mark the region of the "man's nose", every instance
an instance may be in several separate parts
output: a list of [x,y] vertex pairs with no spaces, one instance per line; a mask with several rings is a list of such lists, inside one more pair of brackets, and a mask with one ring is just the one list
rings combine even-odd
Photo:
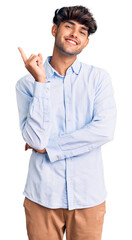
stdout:
[[77,38],[78,36],[77,30],[75,28],[73,31],[72,29],[71,35],[72,37]]

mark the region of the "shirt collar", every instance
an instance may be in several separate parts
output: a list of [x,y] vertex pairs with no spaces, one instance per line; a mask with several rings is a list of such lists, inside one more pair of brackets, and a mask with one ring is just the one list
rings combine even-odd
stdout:
[[[47,78],[50,78],[55,74],[61,77],[65,77],[61,75],[50,65],[49,61],[50,62],[52,56],[48,56],[44,64],[44,66],[46,70],[46,74]],[[69,68],[69,69],[71,68],[78,76],[81,66],[81,65],[80,61],[76,58],[76,59],[73,63]]]
[[76,58],[76,60],[74,62],[71,66],[71,67],[76,74],[78,75],[80,71],[81,65],[80,61]]

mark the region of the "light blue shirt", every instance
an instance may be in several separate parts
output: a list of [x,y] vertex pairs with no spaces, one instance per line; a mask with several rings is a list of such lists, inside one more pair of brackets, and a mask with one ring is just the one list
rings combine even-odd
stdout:
[[76,59],[72,65],[67,69],[65,77],[58,74],[56,70],[51,67],[50,62],[51,57],[48,57],[44,64],[46,72],[46,83],[37,82],[30,73],[18,80],[16,84],[16,92],[20,127],[23,138],[31,147],[41,150],[45,148],[47,152],[41,153],[30,150],[31,154],[26,182],[23,194],[31,200],[43,206],[50,208],[66,208],[69,210],[86,208],[95,206],[105,201],[107,194],[104,180],[103,165],[101,150],[102,145],[112,140],[114,136],[115,125],[116,121],[116,107],[111,78],[108,72],[104,69],[83,63]]

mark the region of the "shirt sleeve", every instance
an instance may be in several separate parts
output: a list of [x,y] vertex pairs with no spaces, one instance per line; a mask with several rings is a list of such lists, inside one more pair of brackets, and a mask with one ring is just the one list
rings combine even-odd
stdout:
[[[49,137],[51,127],[50,116],[50,81],[43,83],[35,81],[31,83],[27,79],[23,77],[23,78],[18,80],[16,84],[16,93],[17,103],[19,115],[19,123],[23,138],[31,147],[37,149],[41,150],[44,149],[46,144]],[[32,84],[32,94],[30,90],[30,88]]]
[[83,127],[71,133],[67,134],[60,135],[59,137],[54,138],[49,138],[46,148],[50,161],[52,162],[64,159],[64,158],[68,158],[91,151],[100,146],[112,140],[114,136],[114,133],[116,121],[116,106],[115,102],[113,89],[110,75],[106,70],[105,73],[98,83],[95,89],[95,93],[93,111],[93,117],[90,123],[87,124]]

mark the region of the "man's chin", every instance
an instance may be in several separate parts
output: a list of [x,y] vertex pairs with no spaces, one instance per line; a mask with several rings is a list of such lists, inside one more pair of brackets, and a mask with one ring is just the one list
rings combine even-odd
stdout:
[[75,56],[79,53],[71,53],[67,52],[66,55],[71,56]]
[[67,51],[63,49],[60,50],[64,53],[62,54],[64,54],[68,56],[75,56],[79,54],[81,52],[75,52]]
[[56,44],[57,49],[63,54],[67,56],[74,56],[78,55],[81,51],[72,51],[72,49],[64,48],[66,47],[62,46]]

